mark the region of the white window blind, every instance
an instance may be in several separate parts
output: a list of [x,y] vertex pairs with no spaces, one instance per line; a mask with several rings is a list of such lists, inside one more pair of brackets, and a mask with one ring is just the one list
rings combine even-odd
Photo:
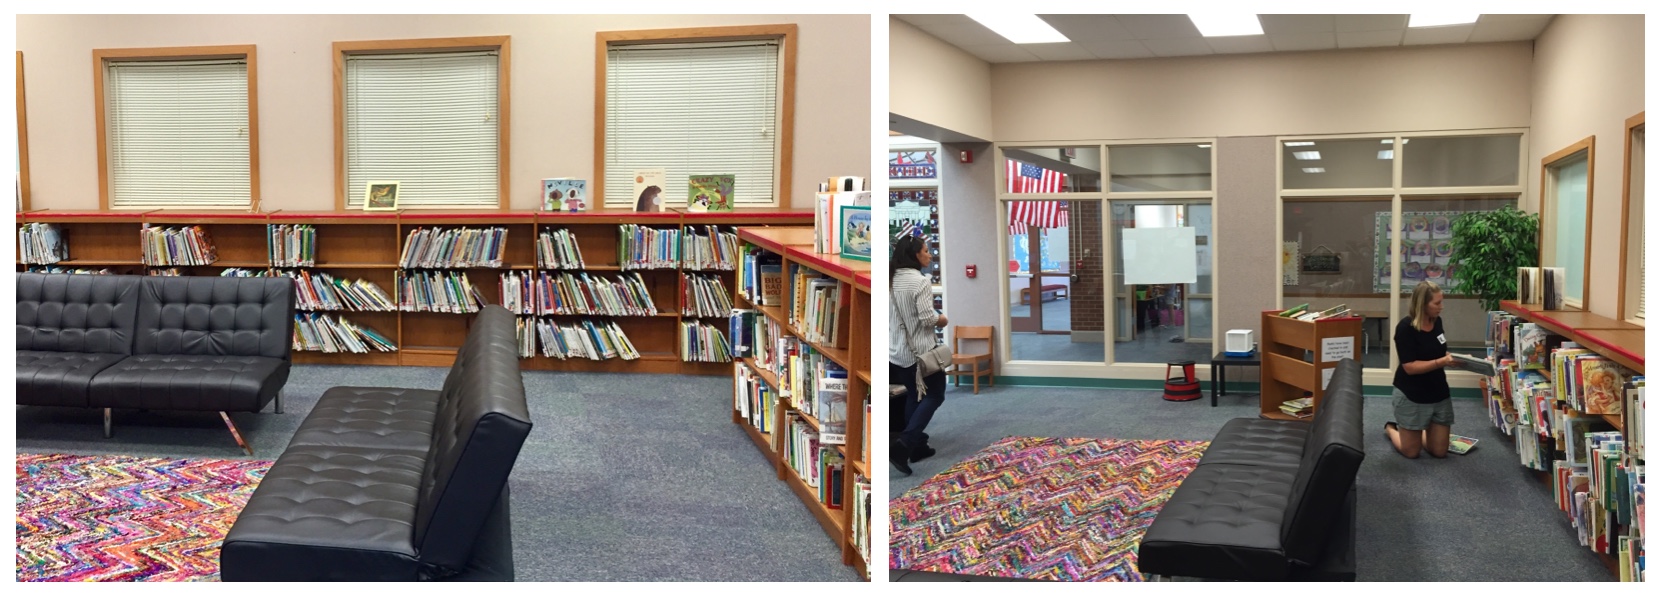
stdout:
[[354,210],[363,206],[367,181],[399,181],[398,207],[499,207],[499,139],[498,56],[496,50],[405,54],[348,55],[345,60],[344,98],[347,175],[346,205]]
[[107,154],[111,181],[110,205],[114,210],[166,207],[247,207],[251,206],[249,116],[246,60],[239,59],[220,60],[140,61],[109,61],[105,65]]
[[666,204],[685,204],[688,176],[703,174],[734,174],[736,205],[774,205],[777,162],[779,43],[775,41],[742,41],[734,42],[631,45],[609,48],[607,74],[605,204],[608,208],[634,206],[632,181],[636,170],[662,168],[666,171]]

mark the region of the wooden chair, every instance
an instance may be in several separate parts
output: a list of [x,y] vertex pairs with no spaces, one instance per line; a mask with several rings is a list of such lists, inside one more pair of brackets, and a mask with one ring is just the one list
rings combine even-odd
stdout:
[[[979,392],[978,376],[985,375],[989,376],[989,384],[993,386],[994,365],[993,360],[993,335],[994,331],[992,326],[958,326],[954,327],[951,368],[944,373],[954,376],[957,388],[961,383],[961,376],[973,376],[974,395]],[[982,340],[985,344],[985,352],[978,354],[961,354],[961,340]],[[961,365],[970,365],[971,369],[961,369]],[[980,362],[988,362],[981,366]]]

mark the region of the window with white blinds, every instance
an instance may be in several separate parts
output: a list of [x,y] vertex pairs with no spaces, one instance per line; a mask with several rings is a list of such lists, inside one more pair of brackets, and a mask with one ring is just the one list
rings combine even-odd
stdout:
[[499,129],[499,59],[497,51],[400,53],[396,54],[347,54],[345,60],[343,99],[347,179],[345,195],[348,209],[362,209],[368,181],[399,181],[399,208],[498,207],[500,186]]
[[247,62],[244,58],[219,60],[170,60],[106,61],[105,66],[106,141],[110,183],[109,206],[114,209],[233,207],[246,208],[251,205],[250,129]]
[[774,206],[778,163],[780,42],[773,40],[728,42],[621,45],[609,48],[607,64],[605,206],[632,207],[635,201],[631,184],[636,170],[664,168],[668,190],[664,203],[686,202],[688,175],[734,174],[736,206]]

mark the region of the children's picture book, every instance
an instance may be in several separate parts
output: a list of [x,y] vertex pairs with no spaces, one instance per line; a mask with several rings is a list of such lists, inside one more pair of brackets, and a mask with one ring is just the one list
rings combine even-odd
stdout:
[[867,261],[871,259],[872,237],[872,223],[871,208],[866,206],[845,206],[840,208],[841,220],[841,233],[840,256],[849,259]]
[[1548,332],[1543,328],[1533,323],[1525,323],[1517,326],[1516,338],[1517,350],[1516,356],[1521,370],[1542,369],[1546,367],[1546,340]]
[[633,181],[634,212],[654,212],[665,211],[662,202],[666,184],[666,174],[663,168],[636,170]]
[[1461,455],[1467,454],[1478,442],[1477,438],[1462,436],[1455,434],[1451,434],[1449,442],[1449,451]]
[[1598,357],[1578,359],[1578,363],[1583,389],[1583,405],[1585,413],[1594,414],[1622,414],[1623,389],[1627,381],[1623,376],[1624,369],[1615,362]]
[[1478,374],[1484,377],[1491,377],[1496,375],[1496,370],[1490,362],[1473,356],[1457,353],[1450,353],[1454,360],[1457,361],[1457,368],[1466,371]]
[[543,195],[541,207],[543,211],[558,212],[581,212],[587,208],[586,181],[582,179],[566,178],[547,178],[542,180],[543,186]]
[[723,175],[690,175],[688,186],[688,212],[733,212],[734,174]]

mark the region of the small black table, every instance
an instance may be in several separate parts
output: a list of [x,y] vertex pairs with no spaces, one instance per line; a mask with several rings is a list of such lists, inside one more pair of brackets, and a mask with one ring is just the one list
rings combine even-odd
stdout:
[[1211,391],[1211,407],[1217,406],[1219,396],[1225,393],[1226,388],[1225,377],[1225,371],[1227,366],[1254,366],[1259,367],[1261,363],[1258,348],[1249,356],[1229,356],[1224,352],[1216,354],[1210,363]]

